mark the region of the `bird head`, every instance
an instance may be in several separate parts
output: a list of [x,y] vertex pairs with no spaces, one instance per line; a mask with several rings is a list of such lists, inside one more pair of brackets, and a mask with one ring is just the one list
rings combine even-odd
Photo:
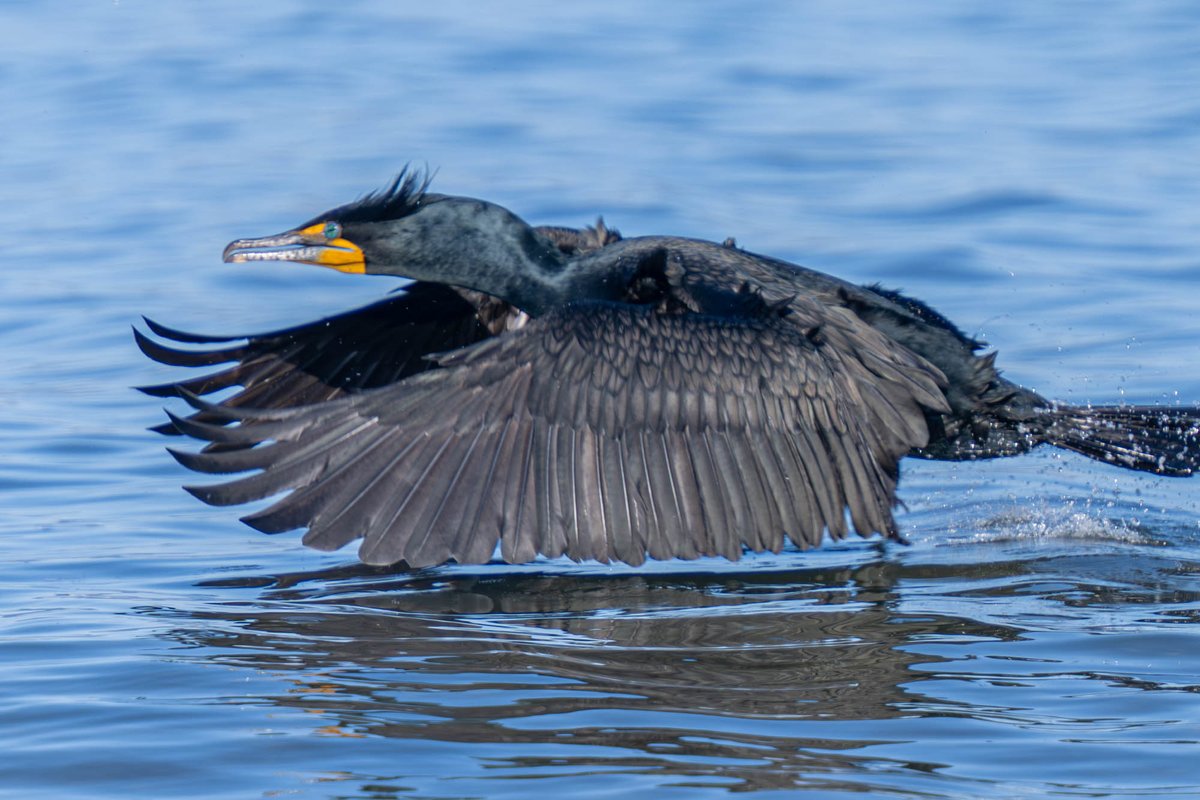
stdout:
[[485,292],[529,310],[553,305],[553,287],[563,270],[567,257],[549,240],[507,209],[482,200],[428,193],[428,178],[408,171],[401,173],[388,188],[322,214],[287,232],[265,237],[234,240],[224,249],[225,262],[287,261],[318,265],[353,274],[381,274],[454,285]]

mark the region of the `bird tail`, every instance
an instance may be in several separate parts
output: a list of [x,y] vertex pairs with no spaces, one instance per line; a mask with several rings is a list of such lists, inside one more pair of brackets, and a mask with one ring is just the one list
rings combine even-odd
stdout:
[[1200,470],[1200,409],[1142,406],[1095,406],[1089,407],[1057,406],[1051,412],[1053,418],[1045,438],[1052,444],[1103,461],[1132,469],[1170,476],[1187,476]]

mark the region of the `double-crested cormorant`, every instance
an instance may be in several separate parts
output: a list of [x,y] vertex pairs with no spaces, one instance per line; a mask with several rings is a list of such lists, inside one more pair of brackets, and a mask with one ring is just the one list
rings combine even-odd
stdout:
[[[622,238],[608,229],[533,228],[497,204],[427,192],[427,181],[409,172],[385,190],[328,212],[282,235],[233,241],[225,251],[226,262],[285,260],[415,279],[404,293],[355,311],[288,330],[242,338],[195,336],[147,322],[160,338],[206,348],[170,348],[137,334],[142,350],[161,363],[186,366],[233,365],[203,377],[146,388],[151,395],[183,395],[198,411],[158,428],[209,442],[200,453],[171,452],[185,466],[204,473],[258,473],[189,491],[211,505],[237,504],[291,492],[244,520],[265,533],[306,527],[305,544],[329,551],[361,537],[360,559],[371,564],[483,563],[499,548],[508,563],[557,556],[639,564],[647,558],[739,557],[743,549],[779,551],[787,538],[803,548],[855,532],[899,538],[893,514],[900,458],[969,459],[1018,454],[1045,442],[1132,469],[1185,476],[1200,467],[1200,409],[1061,406],[1002,378],[979,344],[923,303],[877,287],[863,287],[733,246],[675,237]],[[241,390],[215,404],[199,396],[235,386]]]

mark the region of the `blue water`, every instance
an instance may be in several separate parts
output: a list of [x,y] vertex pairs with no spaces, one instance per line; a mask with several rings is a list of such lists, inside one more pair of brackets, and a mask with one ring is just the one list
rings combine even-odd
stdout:
[[312,553],[293,536],[264,537],[178,490],[187,477],[145,428],[162,420],[159,403],[128,388],[178,375],[143,359],[128,332],[142,313],[183,328],[227,334],[307,321],[378,297],[394,284],[285,265],[222,265],[219,251],[230,238],[280,231],[384,183],[408,161],[437,169],[436,190],[497,200],[536,224],[588,224],[598,214],[626,234],[679,234],[724,240],[860,281],[902,287],[997,347],[1007,376],[1062,401],[1200,403],[1200,11],[1191,3],[742,3],[714,0],[661,11],[627,0],[598,3],[213,2],[197,4],[50,1],[1,9],[0,96],[6,116],[0,158],[4,262],[0,285],[0,795],[25,798],[388,798],[560,796],[710,798],[736,792],[815,797],[1198,797],[1200,777],[1200,482],[1131,474],[1052,450],[978,465],[905,462],[902,491],[907,548],[857,541],[811,553],[626,568],[564,562],[396,573],[357,567],[352,552]]

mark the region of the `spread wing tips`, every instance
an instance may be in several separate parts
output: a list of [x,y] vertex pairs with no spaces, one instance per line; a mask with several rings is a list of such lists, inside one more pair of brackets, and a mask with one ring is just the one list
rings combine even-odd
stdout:
[[151,332],[160,337],[181,343],[201,344],[212,343],[223,343],[246,338],[247,337],[235,336],[230,337],[206,335],[183,331],[163,325],[148,317],[143,316],[142,319]]
[[[169,347],[155,341],[134,327],[133,331],[136,344],[143,353],[154,361],[170,366],[193,367],[209,366],[236,360],[242,351],[242,347],[207,349],[209,350],[187,350]],[[190,341],[185,339],[180,341]]]

